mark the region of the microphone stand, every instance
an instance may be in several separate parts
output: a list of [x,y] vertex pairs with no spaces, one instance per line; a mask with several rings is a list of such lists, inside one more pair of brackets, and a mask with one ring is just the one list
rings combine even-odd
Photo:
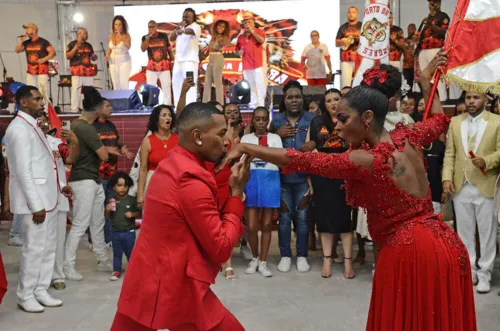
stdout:
[[104,71],[104,78],[106,82],[106,86],[105,84],[107,90],[111,90],[112,89],[111,86],[109,74],[109,62],[105,60],[106,55],[106,51],[105,50],[102,42],[100,42],[102,53],[103,51],[103,56],[102,60],[106,63],[106,70],[102,70]]
[[4,63],[1,52],[0,55],[0,61],[2,65],[3,69],[3,82],[6,82],[7,72],[7,70]]

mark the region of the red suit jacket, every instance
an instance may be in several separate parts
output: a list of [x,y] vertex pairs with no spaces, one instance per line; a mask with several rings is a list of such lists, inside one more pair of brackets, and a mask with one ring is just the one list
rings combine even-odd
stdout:
[[201,330],[213,329],[222,319],[226,309],[209,287],[214,282],[220,268],[220,264],[228,260],[239,237],[244,232],[241,220],[245,206],[239,197],[230,197],[221,212],[217,207],[216,197],[217,189],[214,177],[194,154],[177,145],[160,163],[148,187],[141,231],[133,251],[130,263],[127,269],[118,305],[118,311],[139,323],[154,329],[170,329],[182,324],[193,323]]

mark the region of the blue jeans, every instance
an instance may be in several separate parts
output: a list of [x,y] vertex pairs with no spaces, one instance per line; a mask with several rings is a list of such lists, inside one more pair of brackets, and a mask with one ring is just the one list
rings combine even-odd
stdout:
[[113,272],[122,272],[122,257],[124,252],[129,262],[132,252],[133,248],[135,244],[136,236],[135,230],[132,231],[120,232],[111,231],[113,251]]
[[14,214],[12,220],[11,228],[10,233],[10,237],[14,237],[21,236],[21,216],[19,215]]
[[[114,189],[109,185],[109,180],[101,180],[105,195],[104,206],[105,206],[109,203],[109,199],[114,197],[115,195]],[[104,236],[106,244],[107,244],[112,241],[111,234],[111,220],[107,218],[105,219],[104,230]],[[91,236],[89,229],[87,229],[86,233],[88,233],[88,239],[89,243],[92,243],[92,239]]]
[[292,219],[295,219],[296,225],[296,230],[297,238],[296,242],[297,256],[300,257],[308,257],[308,241],[309,237],[308,222],[308,217],[309,203],[303,209],[299,209],[299,203],[308,191],[308,185],[306,180],[305,182],[295,184],[281,183],[281,193],[282,207],[279,213],[279,246],[282,257],[292,257],[291,244],[291,227]]

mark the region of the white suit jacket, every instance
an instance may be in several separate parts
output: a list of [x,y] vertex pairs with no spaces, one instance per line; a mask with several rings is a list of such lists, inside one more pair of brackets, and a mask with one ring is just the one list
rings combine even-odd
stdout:
[[52,151],[46,137],[37,125],[36,120],[28,114],[21,111],[19,111],[18,115],[13,119],[6,130],[7,157],[10,174],[10,207],[13,214],[31,214],[44,209],[48,212],[53,210],[57,207],[58,197],[60,189],[57,180],[56,165]]

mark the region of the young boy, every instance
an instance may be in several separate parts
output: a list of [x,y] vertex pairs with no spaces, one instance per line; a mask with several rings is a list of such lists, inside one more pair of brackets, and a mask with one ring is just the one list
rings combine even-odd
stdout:
[[111,219],[112,227],[113,264],[113,271],[110,280],[115,281],[120,278],[122,269],[122,257],[124,252],[129,262],[136,238],[135,229],[135,218],[141,217],[137,207],[135,198],[128,195],[129,189],[133,184],[131,177],[127,174],[123,172],[117,172],[111,178],[110,183],[115,193],[115,202],[111,198],[108,202],[105,213],[107,218]]

